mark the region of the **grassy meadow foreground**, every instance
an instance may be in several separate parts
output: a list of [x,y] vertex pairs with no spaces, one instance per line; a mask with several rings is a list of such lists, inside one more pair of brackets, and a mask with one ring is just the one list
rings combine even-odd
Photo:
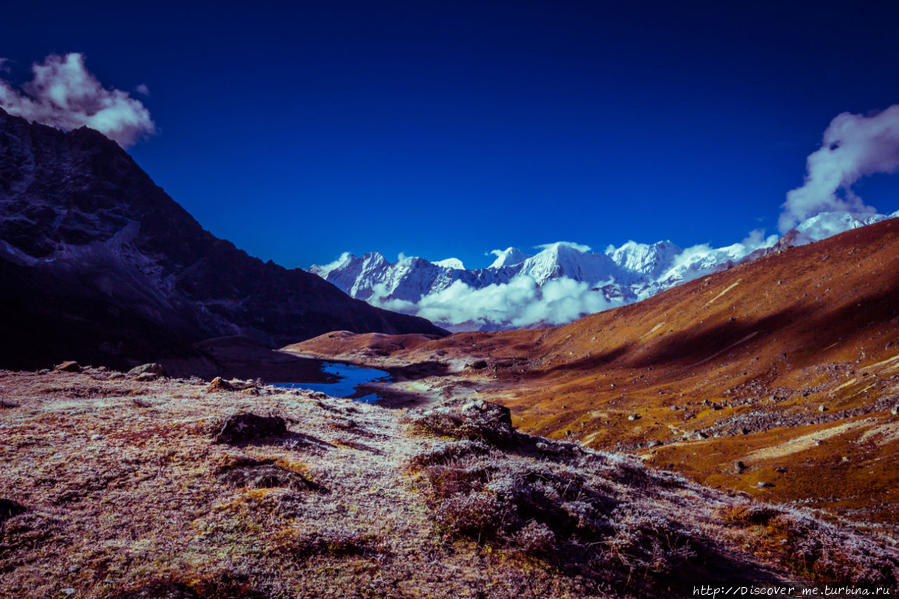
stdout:
[[126,599],[349,597],[583,597],[689,595],[693,585],[734,580],[757,584],[849,583],[892,585],[899,574],[899,550],[886,536],[823,521],[804,511],[763,504],[741,494],[719,492],[643,466],[637,458],[611,455],[514,431],[507,409],[477,400],[449,401],[414,410],[398,410],[250,383],[170,379],[149,371],[133,374],[69,365],[73,371],[0,372],[0,573],[0,597],[71,597]]

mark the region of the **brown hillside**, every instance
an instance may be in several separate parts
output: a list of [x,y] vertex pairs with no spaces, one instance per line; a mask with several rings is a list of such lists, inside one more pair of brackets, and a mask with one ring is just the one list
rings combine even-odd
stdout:
[[[482,380],[480,395],[511,407],[518,426],[538,434],[577,440],[593,448],[620,449],[642,454],[655,466],[676,470],[707,484],[731,488],[774,500],[822,507],[855,519],[899,523],[899,417],[891,413],[899,402],[899,219],[892,219],[806,246],[788,249],[672,289],[643,302],[586,317],[568,325],[542,330],[460,334],[393,352],[388,361],[488,362],[485,369],[462,369],[461,376]],[[335,339],[327,352],[320,337],[316,352],[372,362],[378,356],[366,351],[362,338]]]

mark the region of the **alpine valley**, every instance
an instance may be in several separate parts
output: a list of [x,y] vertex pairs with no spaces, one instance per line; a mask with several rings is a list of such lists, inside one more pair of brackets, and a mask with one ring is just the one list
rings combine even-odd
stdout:
[[[553,243],[531,256],[513,248],[498,252],[491,267],[467,271],[460,261],[409,258],[390,265],[381,255],[347,256],[312,273],[262,261],[213,236],[151,180],[119,145],[90,128],[61,131],[0,112],[0,522],[0,597],[31,599],[273,599],[370,597],[627,599],[691,597],[710,585],[773,595],[773,589],[893,589],[899,580],[899,336],[899,218],[822,213],[779,238],[758,236],[724,248],[629,243],[597,253],[574,243]],[[324,360],[376,372],[347,393],[306,387],[336,377]],[[455,328],[508,328],[516,330],[447,332],[421,316]]]
[[313,266],[309,269],[353,297],[377,306],[426,318],[447,329],[455,331],[508,329],[562,324],[595,312],[640,301],[680,284],[751,261],[773,252],[818,241],[839,233],[899,216],[898,211],[890,215],[875,214],[855,215],[848,212],[824,212],[807,219],[781,237],[755,232],[741,242],[718,248],[702,245],[682,248],[668,240],[649,244],[629,241],[618,247],[610,245],[602,252],[592,252],[589,246],[568,242],[558,242],[535,247],[539,251],[531,255],[513,247],[491,251],[496,259],[486,268],[466,269],[460,260],[453,258],[432,262],[420,257],[404,257],[391,263],[379,252],[370,252],[359,257],[345,253],[332,263]]

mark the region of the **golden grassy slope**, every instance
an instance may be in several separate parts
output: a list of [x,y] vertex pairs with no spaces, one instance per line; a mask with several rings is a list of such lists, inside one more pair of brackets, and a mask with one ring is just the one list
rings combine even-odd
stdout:
[[[460,363],[484,358],[489,367],[480,372],[465,371],[466,377],[485,375],[481,396],[511,406],[517,425],[539,434],[580,441],[590,447],[633,451],[646,456],[652,464],[685,473],[695,479],[776,500],[820,507],[860,520],[899,524],[899,418],[890,411],[899,401],[899,219],[892,219],[806,246],[794,248],[685,284],[639,303],[592,315],[567,325],[541,330],[459,334],[392,352],[388,360],[409,362],[434,360]],[[346,338],[329,346],[319,338],[319,354],[341,355],[366,362],[365,339]]]

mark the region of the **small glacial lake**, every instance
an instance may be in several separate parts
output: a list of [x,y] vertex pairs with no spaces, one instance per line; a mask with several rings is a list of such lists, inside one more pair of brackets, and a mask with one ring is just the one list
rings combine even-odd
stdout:
[[332,383],[272,382],[268,384],[278,387],[294,389],[303,389],[321,392],[333,397],[348,398],[368,403],[375,402],[383,398],[376,392],[372,392],[368,389],[359,390],[360,386],[375,382],[386,382],[391,380],[390,373],[379,369],[365,368],[342,363],[330,362],[322,362],[322,369],[325,373],[336,376],[338,380]]

